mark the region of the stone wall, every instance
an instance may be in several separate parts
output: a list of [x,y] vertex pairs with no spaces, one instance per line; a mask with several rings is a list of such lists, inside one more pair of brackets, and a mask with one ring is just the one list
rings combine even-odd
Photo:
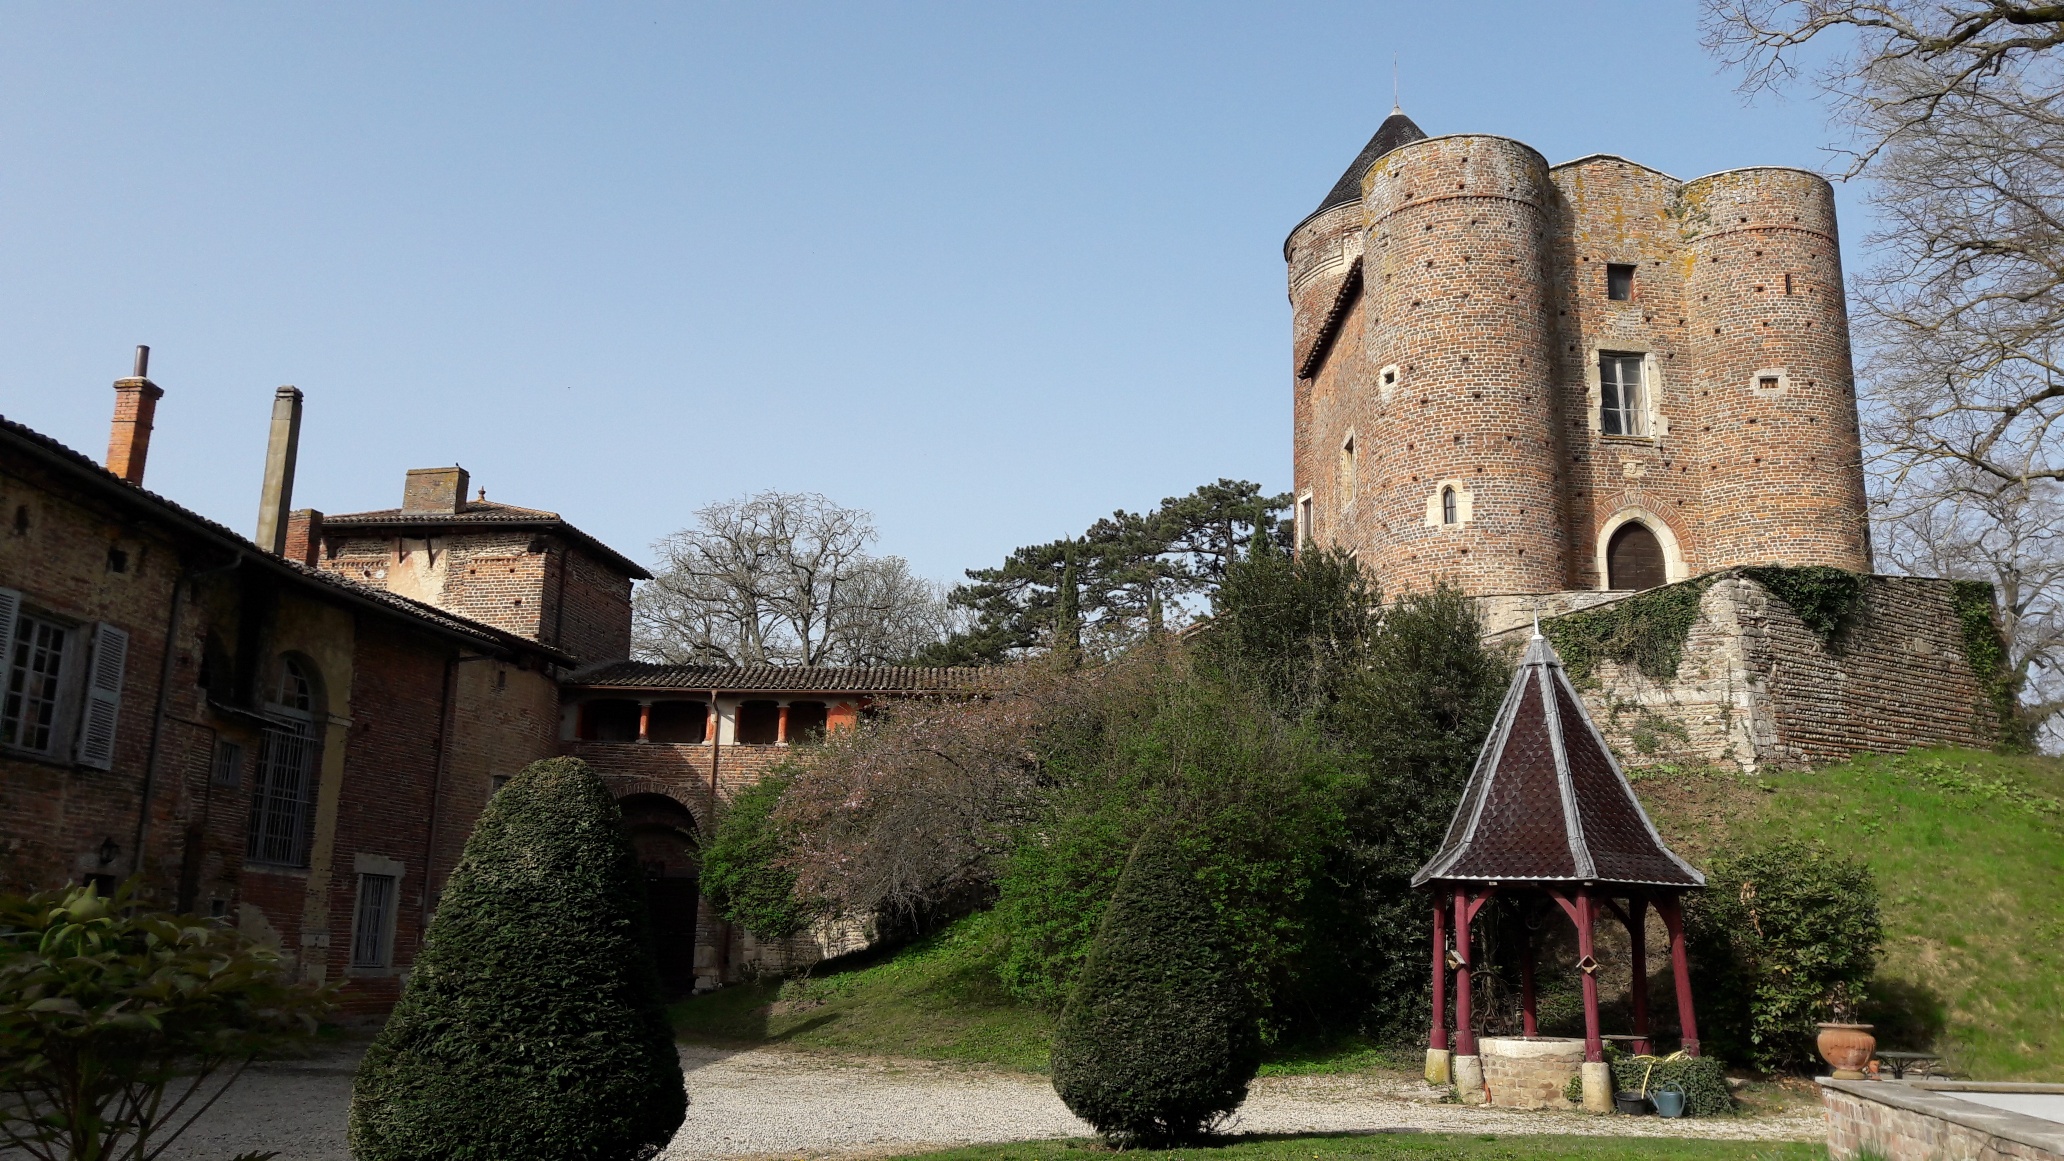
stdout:
[[[1821,1079],[1821,1092],[1828,1120],[1828,1151],[1831,1161],[1851,1161],[1872,1156],[1883,1161],[2064,1161],[2064,1124],[1998,1110],[1956,1098],[1953,1086],[1932,1084],[1927,1088],[1896,1082],[1855,1082]],[[2002,1086],[2064,1092],[2064,1085]],[[1962,1086],[1967,1092],[1981,1085]]]
[[1526,1109],[1569,1109],[1577,1106],[1564,1099],[1564,1090],[1569,1081],[1580,1074],[1584,1051],[1583,1040],[1560,1038],[1546,1039],[1486,1038],[1479,1042],[1484,1079],[1489,1091],[1489,1102],[1493,1106]]
[[[1991,746],[1999,732],[1985,683],[1970,667],[1948,580],[1909,577],[1866,576],[1862,605],[1848,626],[1829,642],[1805,624],[1782,600],[1743,574],[1727,573],[1693,582],[1706,585],[1673,678],[1658,681],[1630,665],[1602,660],[1578,686],[1587,708],[1623,763],[1635,766],[1659,763],[1732,766],[1742,770],[1793,769],[1839,761],[1860,753],[1891,753],[1928,745]],[[1516,648],[1532,630],[1524,623],[1491,634],[1489,640]],[[1529,598],[1499,597],[1485,611],[1486,619],[1514,620],[1512,604]],[[1543,595],[1544,614],[1566,593]]]

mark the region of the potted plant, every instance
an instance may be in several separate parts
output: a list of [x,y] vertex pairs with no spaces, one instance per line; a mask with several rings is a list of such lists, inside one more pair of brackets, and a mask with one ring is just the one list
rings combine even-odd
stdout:
[[1817,1049],[1822,1058],[1831,1067],[1834,1079],[1855,1080],[1865,1079],[1865,1069],[1874,1054],[1876,1041],[1872,1033],[1873,1025],[1853,1022],[1854,1006],[1843,989],[1833,996],[1831,1005],[1836,1021],[1818,1023]]

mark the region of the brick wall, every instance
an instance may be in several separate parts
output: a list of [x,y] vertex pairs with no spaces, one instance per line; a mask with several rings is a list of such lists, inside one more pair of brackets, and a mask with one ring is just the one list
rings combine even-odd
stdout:
[[1582,1040],[1534,1040],[1487,1038],[1479,1042],[1483,1073],[1492,1106],[1528,1109],[1568,1109],[1576,1106],[1562,1096],[1569,1079],[1578,1076],[1585,1052]]
[[582,664],[630,657],[632,580],[577,547],[562,544],[555,548],[560,587],[553,600],[552,634],[546,642],[576,657]]
[[[1894,1083],[1877,1082],[1872,1087],[1839,1089],[1823,1081],[1820,1091],[1828,1120],[1827,1145],[1831,1161],[1855,1161],[1870,1156],[1885,1161],[2064,1161],[2064,1127],[2024,1117],[2040,1134],[2044,1125],[2051,1126],[2054,1147],[2018,1140],[1991,1131],[1981,1123],[2000,1119],[1979,1107],[1971,1123],[1958,1123],[1965,1115],[1940,1095]],[[1868,1099],[1866,1091],[1881,1099]]]
[[[1845,759],[1857,753],[1888,753],[1926,745],[1990,746],[1998,735],[1985,687],[1965,657],[1960,623],[1950,604],[1950,581],[1880,576],[1866,577],[1864,606],[1832,645],[1807,626],[1779,599],[1746,577],[1726,575],[1706,587],[1674,678],[1663,682],[1611,661],[1600,663],[1578,692],[1614,751],[1629,765],[1669,762],[1730,765],[1744,769],[1801,768]],[[1515,647],[1532,630],[1524,624],[1493,635],[1491,640]]]

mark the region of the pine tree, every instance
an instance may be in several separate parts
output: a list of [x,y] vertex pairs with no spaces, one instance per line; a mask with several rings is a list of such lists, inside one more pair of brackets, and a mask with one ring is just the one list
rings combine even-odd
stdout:
[[660,1152],[685,1117],[686,1095],[653,955],[642,877],[607,787],[576,758],[535,762],[497,793],[478,823],[446,888],[400,1002],[358,1069],[350,1112],[349,1143],[358,1161],[644,1161]]
[[1113,1141],[1150,1145],[1195,1140],[1241,1103],[1259,1062],[1259,1032],[1250,997],[1237,972],[1221,920],[1183,851],[1173,825],[1162,825],[1141,838],[1124,869],[1053,1041],[1052,1069],[1054,1088],[1071,1110]]
[[1056,657],[1065,668],[1079,665],[1082,656],[1080,591],[1075,546],[1071,540],[1065,549],[1063,570],[1058,590],[1052,649]]

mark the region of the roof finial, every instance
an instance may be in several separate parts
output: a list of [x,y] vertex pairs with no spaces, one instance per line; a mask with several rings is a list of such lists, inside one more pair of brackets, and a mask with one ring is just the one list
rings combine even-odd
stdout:
[[1398,57],[1394,51],[1393,64],[1393,93],[1394,101],[1392,115],[1403,114],[1399,94],[1399,80]]
[[1533,602],[1533,623],[1532,640],[1538,640],[1544,639],[1540,627],[1540,604],[1537,596]]

